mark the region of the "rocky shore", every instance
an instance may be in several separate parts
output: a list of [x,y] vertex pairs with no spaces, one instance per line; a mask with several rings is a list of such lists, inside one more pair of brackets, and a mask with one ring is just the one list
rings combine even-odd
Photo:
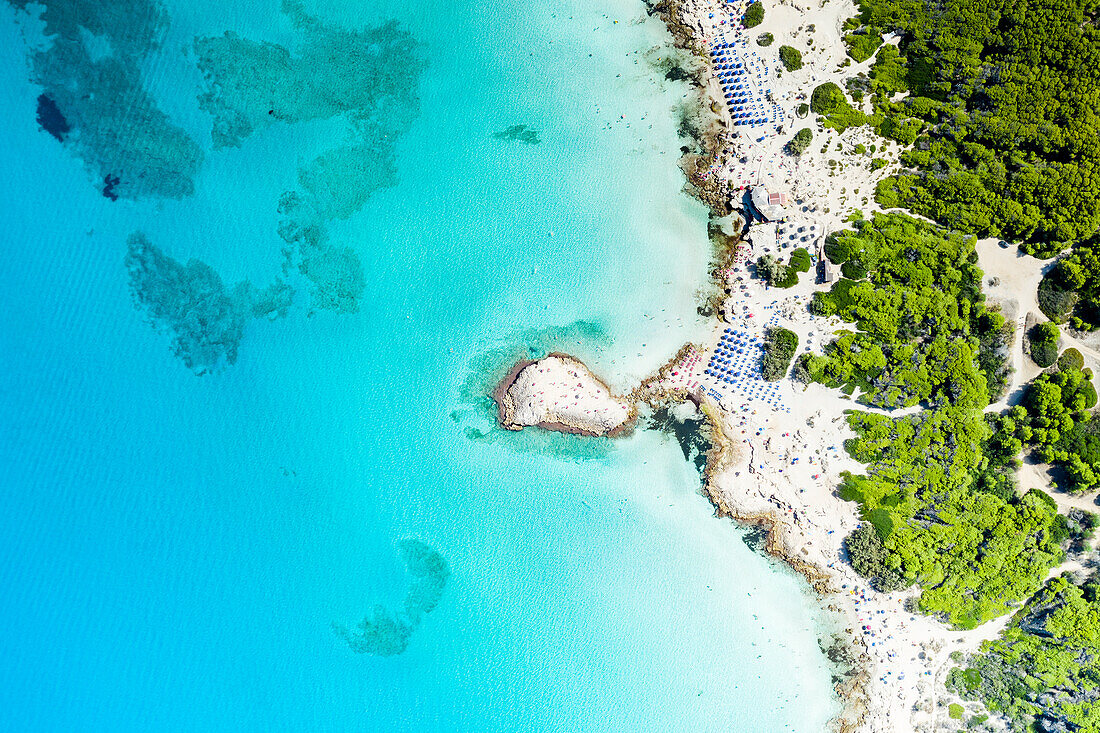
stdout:
[[596,437],[616,437],[629,431],[635,423],[637,410],[632,400],[615,396],[607,385],[592,373],[585,364],[568,354],[552,353],[540,360],[524,360],[516,363],[492,393],[498,408],[498,418],[502,427],[512,430],[534,427],[560,432]]

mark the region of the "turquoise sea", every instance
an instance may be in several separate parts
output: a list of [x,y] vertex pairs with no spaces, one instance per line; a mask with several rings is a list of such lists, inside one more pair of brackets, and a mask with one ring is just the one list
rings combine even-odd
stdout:
[[704,209],[681,193],[677,107],[689,99],[687,86],[664,80],[669,38],[632,0],[469,3],[236,0],[43,0],[0,4],[0,161],[6,264],[0,271],[0,465],[4,503],[0,516],[0,728],[7,730],[820,731],[839,709],[818,639],[822,622],[802,580],[748,548],[743,530],[713,517],[694,467],[666,433],[644,430],[616,443],[496,430],[484,391],[513,357],[556,348],[576,352],[619,386],[645,374],[705,327],[693,310],[708,258]]

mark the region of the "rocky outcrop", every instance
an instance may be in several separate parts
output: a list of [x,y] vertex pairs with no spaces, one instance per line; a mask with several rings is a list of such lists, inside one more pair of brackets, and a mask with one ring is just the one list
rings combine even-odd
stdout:
[[596,437],[621,435],[634,425],[636,410],[632,401],[617,396],[580,361],[566,354],[553,353],[542,359],[521,361],[514,366],[494,391],[493,397],[498,407],[499,422],[505,429],[516,430],[531,427]]

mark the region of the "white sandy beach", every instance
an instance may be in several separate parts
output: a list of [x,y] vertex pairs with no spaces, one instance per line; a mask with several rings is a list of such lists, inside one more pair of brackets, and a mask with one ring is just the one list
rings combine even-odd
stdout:
[[[864,472],[844,451],[844,441],[852,436],[844,411],[866,408],[836,390],[784,380],[767,384],[759,375],[760,345],[767,326],[783,326],[799,335],[799,352],[819,351],[844,324],[837,318],[814,318],[806,308],[814,292],[829,287],[815,282],[815,270],[801,274],[798,286],[787,290],[770,289],[750,273],[747,263],[766,253],[785,260],[795,247],[806,247],[814,256],[827,233],[844,228],[851,211],[874,212],[874,184],[895,170],[899,147],[876,136],[868,127],[850,129],[840,134],[817,125],[814,114],[799,119],[797,111],[817,85],[830,80],[843,87],[845,80],[868,70],[872,61],[846,63],[841,25],[857,11],[851,0],[816,3],[767,3],[764,23],[747,31],[738,24],[746,4],[685,0],[672,4],[667,18],[706,68],[705,100],[722,121],[716,156],[706,175],[737,209],[743,192],[757,186],[788,195],[785,222],[751,225],[746,249],[731,268],[718,273],[720,288],[730,290],[708,340],[689,346],[633,394],[654,403],[672,395],[690,395],[720,427],[726,448],[708,467],[708,492],[721,511],[746,521],[768,520],[774,527],[770,549],[807,575],[847,631],[865,674],[864,683],[846,692],[850,704],[838,725],[841,730],[878,732],[954,730],[959,724],[948,718],[948,703],[961,702],[973,713],[978,709],[946,691],[944,684],[954,651],[970,652],[1002,631],[1009,614],[966,633],[905,609],[916,592],[876,593],[843,559],[842,541],[860,522],[856,506],[837,495],[843,472]],[[1017,327],[1010,363],[1014,371],[1006,397],[989,408],[995,410],[1019,400],[1023,384],[1040,371],[1022,351],[1026,319],[1040,317],[1034,295],[1043,263],[985,239],[977,247],[989,297]],[[544,371],[522,374],[524,400],[516,420],[535,425],[578,420],[607,432],[625,409],[595,377],[587,382],[559,373],[568,366],[555,364]],[[807,126],[815,131],[812,145],[798,158],[783,152],[793,133]],[[783,72],[778,48],[785,43],[802,51],[803,69]],[[1019,477],[1021,487],[1048,486],[1042,468],[1025,463]],[[1087,364],[1100,374],[1099,344],[1067,340],[1083,352]],[[1054,494],[1063,512],[1080,503],[1078,498]],[[775,42],[764,48],[754,42],[761,33],[772,33]],[[871,151],[889,164],[872,172]],[[748,116],[753,125],[735,124],[735,115]],[[1072,561],[1050,573],[1076,568]]]

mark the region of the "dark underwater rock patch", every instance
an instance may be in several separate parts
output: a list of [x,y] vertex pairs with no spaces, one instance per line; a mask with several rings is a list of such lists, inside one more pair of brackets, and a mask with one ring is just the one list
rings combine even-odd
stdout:
[[65,137],[71,129],[67,121],[55,102],[47,94],[41,94],[37,99],[37,106],[36,119],[41,129],[48,133],[60,142],[64,142]]
[[144,311],[155,328],[172,333],[172,351],[190,369],[200,376],[235,363],[247,321],[255,317],[279,317],[285,313],[291,302],[292,292],[284,283],[278,282],[263,290],[258,290],[245,280],[228,289],[216,271],[207,264],[195,259],[183,264],[165,254],[140,232],[130,235],[125,262],[136,307]]
[[538,131],[523,124],[513,125],[499,132],[493,133],[493,137],[499,140],[520,142],[525,144],[536,145],[541,142]]
[[396,144],[419,114],[418,81],[426,63],[418,43],[404,26],[392,20],[369,28],[349,29],[329,24],[307,14],[300,0],[283,0],[282,8],[300,37],[292,48],[243,38],[231,33],[195,39],[195,49],[206,86],[198,104],[213,116],[212,139],[215,148],[240,145],[245,139],[274,124],[338,118],[345,120],[351,130],[350,140],[300,164],[297,190],[284,192],[279,210],[286,218],[279,223],[279,234],[287,244],[288,267],[296,269],[312,283],[312,307],[343,313],[357,312],[365,284],[356,251],[328,241],[328,223],[354,215],[377,190],[397,185]]
[[[109,198],[137,199],[147,197],[180,198],[194,193],[193,177],[202,163],[202,152],[198,145],[163,113],[145,87],[141,67],[151,51],[156,50],[167,26],[167,14],[156,0],[42,0],[34,5],[23,0],[9,0],[17,9],[40,15],[50,42],[44,49],[30,51],[31,79],[43,89],[37,104],[38,123],[43,130],[60,141],[83,161],[94,180],[107,182],[108,176],[118,180],[102,193]],[[89,37],[103,41],[92,50],[87,46]]]

